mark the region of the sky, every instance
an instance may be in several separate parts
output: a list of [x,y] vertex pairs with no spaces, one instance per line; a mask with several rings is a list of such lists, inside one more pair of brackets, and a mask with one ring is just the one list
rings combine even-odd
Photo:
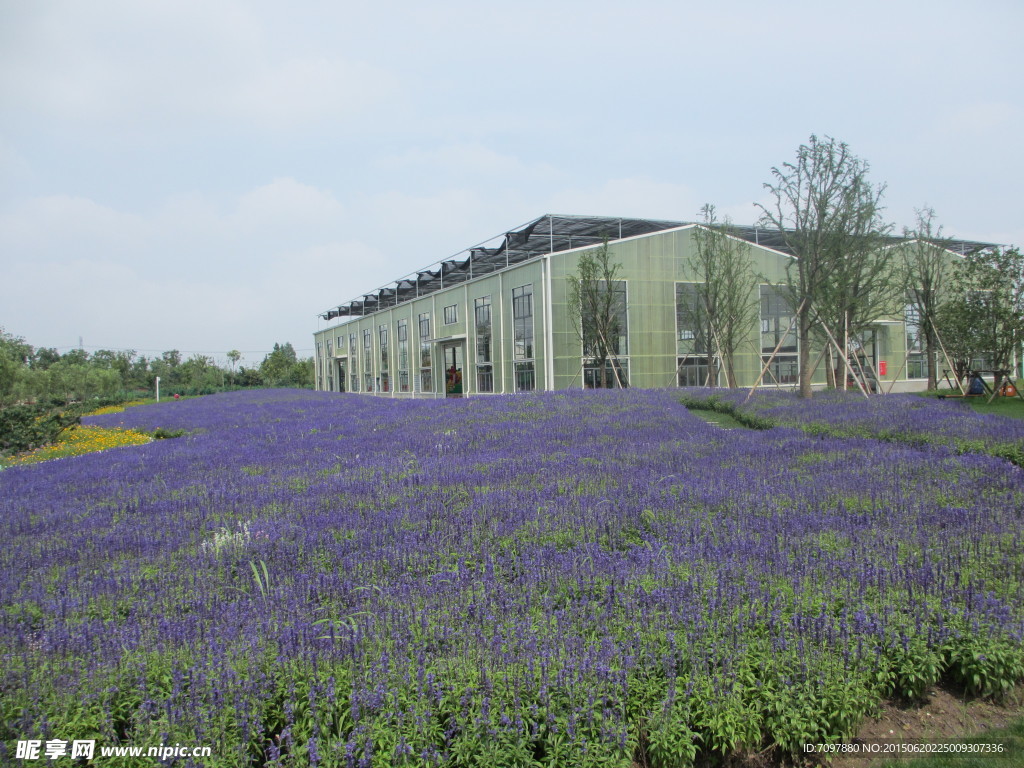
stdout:
[[1024,74],[1018,36],[1024,25],[1024,4],[1018,1],[868,0],[858,3],[721,0],[717,3],[634,1],[415,2],[156,0],[0,0],[0,328],[38,347],[133,350],[149,355],[172,349],[217,358],[236,348],[251,367],[279,342],[310,356],[321,312],[547,213],[643,217],[693,222],[706,202],[741,225],[755,222],[773,168],[790,161],[812,134],[841,140],[870,165],[870,181],[886,185],[886,215],[898,230],[915,224],[915,210],[931,206],[946,236],[1024,246],[1020,185],[1024,174]]

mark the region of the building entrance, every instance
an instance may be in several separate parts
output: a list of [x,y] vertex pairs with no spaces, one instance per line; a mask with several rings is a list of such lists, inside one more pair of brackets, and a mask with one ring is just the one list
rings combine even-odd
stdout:
[[464,342],[443,344],[442,350],[444,362],[445,380],[445,397],[462,397],[464,393],[463,369],[464,365]]

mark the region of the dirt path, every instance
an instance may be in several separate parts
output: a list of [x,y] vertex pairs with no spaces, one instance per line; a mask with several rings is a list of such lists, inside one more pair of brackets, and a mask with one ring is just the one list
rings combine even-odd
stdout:
[[[1024,686],[1019,686],[1002,706],[980,700],[965,701],[942,689],[933,689],[928,702],[923,707],[912,709],[901,708],[888,703],[884,704],[880,718],[869,720],[862,725],[857,737],[865,742],[890,741],[940,742],[980,735],[989,730],[1004,727],[1024,715]],[[870,759],[851,757],[836,757],[831,764],[835,768],[869,768],[884,762],[886,758]]]

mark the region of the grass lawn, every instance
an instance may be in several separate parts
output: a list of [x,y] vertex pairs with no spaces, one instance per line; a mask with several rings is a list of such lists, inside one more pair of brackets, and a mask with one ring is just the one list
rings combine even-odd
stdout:
[[1013,418],[1024,419],[1024,401],[1017,397],[1009,398],[1002,397],[995,400],[990,404],[986,404],[985,398],[968,398],[968,401],[973,409],[978,413],[987,414],[989,413]]
[[692,413],[707,422],[718,426],[724,429],[748,429],[750,428],[743,424],[731,415],[727,413],[715,411],[707,409],[696,409],[691,409]]

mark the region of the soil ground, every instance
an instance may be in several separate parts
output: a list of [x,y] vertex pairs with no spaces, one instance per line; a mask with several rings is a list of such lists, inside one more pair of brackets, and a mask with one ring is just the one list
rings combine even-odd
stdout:
[[[866,720],[856,737],[862,741],[943,742],[981,736],[993,729],[1003,728],[1024,716],[1024,686],[1019,686],[1001,705],[979,699],[965,700],[941,688],[933,689],[926,704],[916,708],[904,708],[886,701],[879,718]],[[831,768],[871,768],[893,760],[889,758],[869,759],[854,757],[833,758]],[[992,759],[993,768],[1002,765],[1024,765],[1024,755],[1020,755],[1018,763]],[[908,759],[894,761],[912,767],[916,761]]]

